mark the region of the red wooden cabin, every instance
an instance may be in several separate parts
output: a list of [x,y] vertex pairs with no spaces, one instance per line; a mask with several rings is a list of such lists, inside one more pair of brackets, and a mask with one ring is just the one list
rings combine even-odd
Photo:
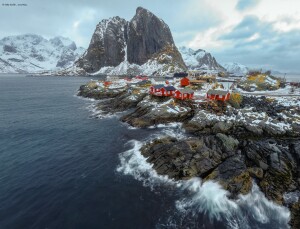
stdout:
[[213,90],[211,89],[207,91],[206,98],[210,99],[211,100],[228,101],[230,99],[230,95],[229,91],[221,90]]
[[184,87],[190,85],[190,80],[186,77],[185,77],[181,79],[180,82],[181,86]]
[[106,87],[112,84],[112,82],[108,81],[106,81],[103,83],[105,87]]
[[194,97],[194,91],[189,89],[183,89],[179,90],[176,90],[174,94],[174,98],[184,100],[189,99],[193,99]]
[[138,79],[143,80],[148,80],[148,77],[146,76],[139,75],[134,78]]
[[164,96],[166,91],[164,88],[164,85],[160,84],[161,85],[153,85],[151,86],[149,91],[150,93],[151,94],[159,96]]

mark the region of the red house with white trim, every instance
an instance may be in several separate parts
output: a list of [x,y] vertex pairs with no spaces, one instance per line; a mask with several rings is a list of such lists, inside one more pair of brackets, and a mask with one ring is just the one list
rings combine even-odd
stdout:
[[168,86],[164,87],[165,92],[165,96],[173,96],[175,94],[176,88],[172,86]]
[[184,100],[189,99],[193,99],[194,97],[194,91],[189,89],[183,89],[179,90],[176,90],[174,94],[174,98]]
[[229,91],[221,90],[213,90],[211,89],[207,91],[206,98],[210,100],[229,101],[228,100],[230,99],[230,95]]

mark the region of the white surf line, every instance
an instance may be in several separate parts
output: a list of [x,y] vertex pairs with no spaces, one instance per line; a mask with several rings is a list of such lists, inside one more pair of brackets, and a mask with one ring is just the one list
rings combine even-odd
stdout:
[[[288,223],[290,219],[290,213],[288,209],[269,201],[259,189],[257,185],[253,183],[253,187],[250,193],[246,195],[240,195],[237,200],[228,199],[229,192],[223,189],[221,185],[214,181],[209,181],[202,183],[201,178],[194,178],[187,181],[176,181],[165,176],[158,175],[151,165],[147,162],[145,157],[139,152],[142,145],[140,141],[133,140],[128,143],[134,147],[119,154],[120,162],[116,170],[120,173],[133,176],[136,180],[141,181],[145,187],[150,187],[152,191],[157,186],[171,185],[184,195],[175,202],[176,210],[184,215],[195,216],[198,214],[207,214],[211,220],[218,220],[225,219],[227,224],[227,228],[241,228],[239,229],[251,228],[250,223],[256,222],[262,224],[266,224],[272,222],[276,222],[277,228],[289,228]],[[188,191],[189,194],[183,194]]]

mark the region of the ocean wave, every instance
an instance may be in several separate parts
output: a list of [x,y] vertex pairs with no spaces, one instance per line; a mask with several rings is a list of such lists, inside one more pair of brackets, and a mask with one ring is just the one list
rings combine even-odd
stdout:
[[124,152],[119,155],[120,161],[117,171],[126,175],[131,175],[137,180],[142,182],[144,186],[154,189],[166,185],[173,186],[177,196],[180,196],[175,202],[175,208],[172,216],[165,223],[161,223],[156,227],[161,228],[182,228],[183,226],[193,228],[200,226],[187,225],[191,222],[195,223],[195,218],[202,214],[208,216],[211,222],[220,221],[225,223],[226,228],[239,228],[241,229],[270,227],[275,228],[289,228],[288,223],[290,219],[290,213],[287,208],[278,205],[268,200],[260,190],[258,186],[254,183],[251,192],[246,195],[241,195],[235,200],[229,198],[229,192],[223,189],[221,185],[214,181],[202,182],[201,178],[195,178],[185,181],[176,181],[165,176],[158,175],[146,158],[139,152],[142,145],[140,141],[133,140],[128,143],[132,145],[132,148]]
[[93,118],[102,119],[119,118],[120,117],[122,112],[110,113],[105,112],[100,109],[97,105],[97,103],[93,103],[89,105],[85,108],[92,114],[88,117],[95,119]]
[[96,100],[93,98],[89,98],[80,96],[76,94],[72,95],[77,98],[82,100],[87,101],[95,102]]

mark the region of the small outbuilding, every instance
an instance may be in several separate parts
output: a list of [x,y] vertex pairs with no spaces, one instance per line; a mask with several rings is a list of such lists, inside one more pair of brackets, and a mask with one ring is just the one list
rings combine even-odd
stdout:
[[184,100],[189,99],[193,99],[194,97],[194,91],[190,89],[179,89],[181,90],[176,90],[174,94],[174,98]]
[[150,92],[149,90],[150,94],[151,94],[159,96],[163,96],[165,95],[165,91],[164,87],[166,87],[162,84],[158,84],[160,85],[152,85],[150,88]]
[[181,87],[184,87],[190,85],[190,80],[186,77],[185,77],[181,79],[180,82]]
[[189,76],[188,75],[188,73],[184,72],[180,72],[178,73],[174,73],[173,77],[176,78],[181,78]]
[[215,90],[211,89],[209,90],[208,90],[206,95],[207,99],[211,100],[228,101],[230,99],[230,95],[229,91],[223,90]]
[[106,81],[111,82],[119,81],[121,79],[117,76],[111,75],[112,76],[107,76],[106,79]]
[[157,77],[155,78],[151,78],[151,82],[155,85],[159,85],[164,84],[166,83],[166,79],[162,77]]

